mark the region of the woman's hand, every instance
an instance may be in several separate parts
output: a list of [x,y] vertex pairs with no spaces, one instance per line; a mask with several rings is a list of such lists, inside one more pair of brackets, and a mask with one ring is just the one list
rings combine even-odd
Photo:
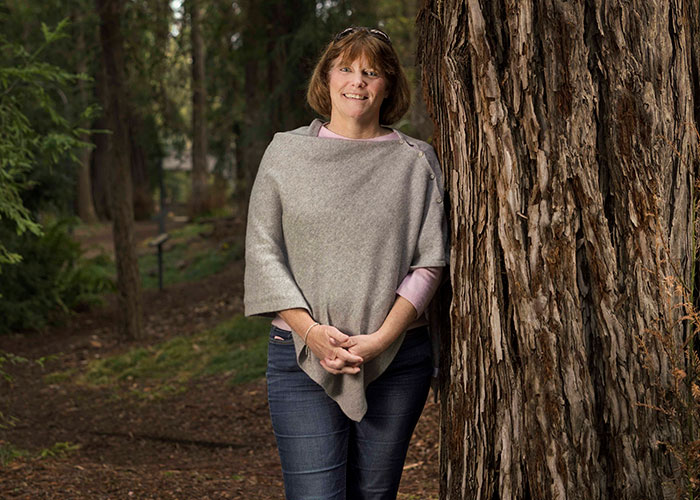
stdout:
[[306,340],[307,346],[313,352],[315,356],[321,360],[320,364],[325,370],[332,374],[357,374],[360,370],[359,366],[364,362],[362,357],[347,350],[345,347],[350,345],[348,342],[353,338],[343,333],[336,328],[328,325],[319,325],[313,327],[308,333]]
[[342,346],[350,353],[359,356],[364,361],[361,363],[365,363],[373,359],[383,352],[388,346],[383,337],[377,332],[372,334],[351,336]]

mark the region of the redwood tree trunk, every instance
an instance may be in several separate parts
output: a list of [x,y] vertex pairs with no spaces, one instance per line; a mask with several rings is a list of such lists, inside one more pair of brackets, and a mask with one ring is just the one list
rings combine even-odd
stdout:
[[[443,166],[450,198],[452,305],[450,311],[451,333],[442,355],[441,434],[441,499],[625,499],[674,497],[679,478],[673,477],[673,457],[659,443],[680,441],[680,421],[646,405],[672,406],[674,394],[671,373],[684,332],[663,278],[672,276],[687,283],[693,263],[691,192],[698,163],[693,89],[697,84],[697,2],[677,0],[585,1],[426,0],[419,15],[419,42],[426,100],[436,126],[435,145]],[[654,340],[663,338],[670,351]]]
[[118,326],[121,333],[129,338],[141,338],[143,333],[142,320],[140,279],[134,241],[132,187],[130,163],[130,148],[128,135],[122,35],[120,29],[121,10],[122,2],[118,0],[96,0],[97,9],[100,16],[100,35],[104,73],[106,77],[105,93],[106,101],[104,102],[109,128],[112,132],[108,145],[108,156],[112,159],[109,171],[110,201],[117,272]]
[[205,76],[205,56],[204,45],[200,30],[200,6],[198,0],[188,0],[190,19],[192,54],[192,86],[193,90],[192,99],[192,158],[190,211],[192,215],[200,215],[209,209],[208,189],[207,154],[206,93]]

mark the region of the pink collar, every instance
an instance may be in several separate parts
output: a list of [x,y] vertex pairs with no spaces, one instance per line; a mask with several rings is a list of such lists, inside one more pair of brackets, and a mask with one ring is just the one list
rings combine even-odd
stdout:
[[324,125],[319,129],[318,137],[321,138],[342,139],[346,140],[367,141],[382,141],[395,140],[399,139],[397,132],[392,130],[392,132],[385,135],[367,139],[354,139],[342,136],[331,131]]

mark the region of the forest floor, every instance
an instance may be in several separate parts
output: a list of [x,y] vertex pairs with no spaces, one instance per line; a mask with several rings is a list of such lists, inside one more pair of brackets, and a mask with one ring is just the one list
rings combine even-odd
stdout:
[[[169,285],[162,292],[146,288],[143,299],[146,340],[126,341],[118,337],[115,326],[116,307],[113,295],[103,306],[71,316],[68,323],[38,332],[0,336],[0,351],[28,358],[30,362],[4,365],[14,380],[0,382],[0,498],[5,499],[268,499],[284,499],[280,465],[269,420],[264,377],[234,384],[230,373],[201,374],[183,379],[174,385],[157,380],[127,377],[114,383],[98,384],[85,383],[81,375],[98,361],[143,348],[147,353],[178,337],[191,338],[242,313],[243,263],[240,255],[219,272],[201,279]],[[400,488],[399,499],[436,499],[438,495],[438,408],[431,395],[412,440]],[[222,241],[242,238],[242,223],[231,218],[197,241],[199,245],[220,246]],[[111,227],[98,226],[76,234],[80,241],[111,251]],[[141,241],[158,233],[154,222],[138,223],[137,240]]]

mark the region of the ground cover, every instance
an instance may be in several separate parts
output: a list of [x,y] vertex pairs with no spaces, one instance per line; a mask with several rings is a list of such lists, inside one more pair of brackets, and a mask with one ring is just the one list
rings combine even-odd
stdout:
[[[67,324],[40,332],[0,336],[0,350],[25,357],[31,361],[7,366],[15,381],[0,381],[0,411],[14,418],[0,432],[0,498],[46,499],[205,499],[210,498],[283,499],[280,466],[269,421],[263,372],[267,325],[242,319],[242,263],[240,255],[200,280],[174,282],[161,292],[148,288],[143,295],[147,340],[126,342],[114,334],[115,301],[109,297],[105,305],[73,316]],[[407,460],[399,499],[437,499],[438,406],[429,402],[420,421]],[[224,229],[216,221],[205,231],[184,237],[200,254],[208,248],[213,252],[240,239],[242,223],[227,221]],[[157,232],[154,224],[139,226],[137,233],[145,239]],[[88,237],[102,245],[108,238],[108,231],[93,231]]]

